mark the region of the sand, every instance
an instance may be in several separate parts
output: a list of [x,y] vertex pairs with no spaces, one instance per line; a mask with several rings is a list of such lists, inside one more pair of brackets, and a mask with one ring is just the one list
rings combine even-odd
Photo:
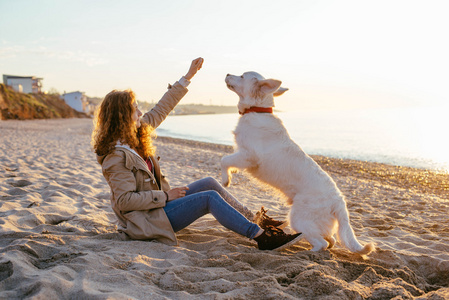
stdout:
[[[360,242],[375,242],[376,252],[367,257],[353,254],[338,246],[328,251],[312,252],[306,240],[281,252],[257,250],[254,242],[225,229],[210,216],[203,217],[179,233],[179,246],[175,247],[153,242],[121,240],[115,230],[115,217],[109,205],[110,190],[90,149],[91,119],[62,119],[60,120],[0,121],[0,299],[279,299],[449,299],[449,175],[373,163],[314,157],[331,175],[347,198],[352,225]],[[219,180],[220,171],[219,162],[222,156],[233,151],[232,147],[160,137],[156,140],[163,170],[173,186],[184,185],[209,175]],[[264,205],[272,216],[282,220],[289,210],[269,188],[261,187],[246,174],[237,174],[229,190],[254,212]]]

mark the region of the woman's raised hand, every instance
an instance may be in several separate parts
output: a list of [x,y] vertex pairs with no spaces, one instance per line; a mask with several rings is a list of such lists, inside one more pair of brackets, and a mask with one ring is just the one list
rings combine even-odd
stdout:
[[186,194],[186,192],[189,188],[185,186],[186,187],[182,187],[174,188],[172,189],[167,192],[168,197],[168,201],[174,200],[185,196]]
[[188,80],[191,80],[198,70],[200,70],[204,61],[204,59],[200,57],[192,61],[191,65],[187,73],[184,77]]

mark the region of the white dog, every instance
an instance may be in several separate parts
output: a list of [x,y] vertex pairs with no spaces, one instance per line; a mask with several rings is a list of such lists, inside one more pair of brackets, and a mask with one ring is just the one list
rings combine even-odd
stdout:
[[272,79],[265,79],[260,74],[253,72],[247,72],[240,76],[227,75],[225,80],[228,88],[239,95],[238,109],[241,115],[234,133],[236,145],[236,152],[222,158],[221,163],[223,185],[229,186],[231,179],[231,173],[237,169],[245,169],[257,179],[272,186],[287,197],[287,204],[292,204],[289,216],[290,226],[297,232],[302,232],[304,238],[313,246],[312,251],[318,251],[332,247],[336,241],[334,237],[337,233],[341,244],[351,251],[361,254],[370,254],[374,249],[374,245],[370,243],[364,246],[359,243],[349,222],[349,216],[344,197],[328,174],[296,144],[291,140],[288,133],[281,120],[271,113],[274,102],[273,96],[279,96],[289,89],[281,88],[281,81]]

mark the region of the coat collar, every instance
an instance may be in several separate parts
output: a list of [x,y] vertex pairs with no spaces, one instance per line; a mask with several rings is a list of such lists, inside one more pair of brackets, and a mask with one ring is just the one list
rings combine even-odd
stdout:
[[155,179],[154,175],[149,169],[147,164],[143,158],[134,150],[127,145],[126,144],[122,144],[118,142],[116,146],[115,147],[121,150],[127,150],[124,152],[128,154],[135,158],[133,160],[127,159],[126,158],[125,165],[127,168],[132,170],[134,166],[134,161],[139,167],[139,168],[147,172],[152,179]]
[[[115,147],[121,149],[126,150],[131,153],[137,158],[136,163],[141,167],[139,168],[147,172],[153,181],[155,182],[160,186],[161,186],[160,182],[161,174],[160,167],[156,160],[156,158],[152,156],[149,157],[152,161],[154,168],[154,174],[151,170],[150,171],[146,162],[134,149],[130,148],[128,144],[123,144],[118,141]],[[132,169],[134,166],[132,161],[127,159],[125,163],[125,165],[128,169]]]

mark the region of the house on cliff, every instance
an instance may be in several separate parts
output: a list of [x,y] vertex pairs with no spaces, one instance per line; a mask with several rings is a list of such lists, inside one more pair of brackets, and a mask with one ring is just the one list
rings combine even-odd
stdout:
[[6,75],[4,73],[3,78],[3,83],[7,86],[8,86],[12,87],[14,91],[25,93],[40,93],[42,85],[41,80],[43,80],[43,78],[39,78],[34,76],[26,76]]
[[88,103],[87,98],[84,93],[83,93],[79,91],[74,91],[76,92],[64,93],[62,96],[64,100],[68,105],[74,109],[79,112],[88,113],[89,111]]

